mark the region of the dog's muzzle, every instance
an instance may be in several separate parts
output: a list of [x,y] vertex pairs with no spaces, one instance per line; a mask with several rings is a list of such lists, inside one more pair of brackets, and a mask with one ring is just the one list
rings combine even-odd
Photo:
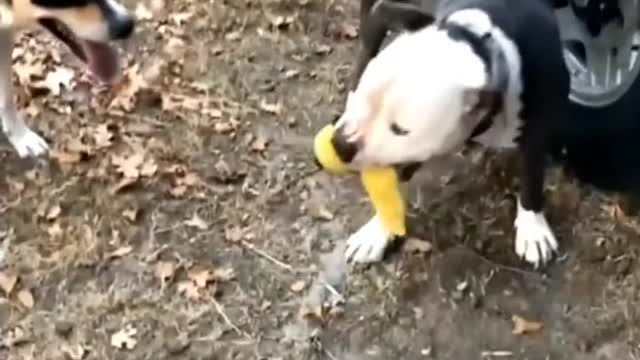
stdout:
[[[343,134],[338,128],[334,133],[331,139],[331,143],[335,151],[337,156],[343,163],[348,164],[354,159],[358,152],[360,148],[360,142],[349,142]],[[325,168],[314,154],[314,163],[320,170]]]
[[340,128],[336,129],[336,130],[332,139],[332,143],[337,154],[341,161],[345,163],[350,163],[354,159],[360,148],[360,144],[357,142],[351,142],[347,140]]

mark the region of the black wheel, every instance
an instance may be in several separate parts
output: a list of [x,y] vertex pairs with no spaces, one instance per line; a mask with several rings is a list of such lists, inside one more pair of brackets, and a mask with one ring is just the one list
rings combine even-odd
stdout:
[[569,0],[566,6],[556,11],[565,45],[566,60],[572,76],[570,117],[567,123],[559,124],[558,131],[554,134],[553,153],[556,160],[560,160],[578,179],[605,190],[632,192],[640,191],[640,75],[640,57],[638,51],[640,39],[637,32],[639,0]]

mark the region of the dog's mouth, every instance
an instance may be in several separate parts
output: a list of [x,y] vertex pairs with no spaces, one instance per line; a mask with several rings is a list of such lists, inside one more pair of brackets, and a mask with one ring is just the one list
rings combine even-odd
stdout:
[[116,50],[105,42],[94,41],[80,38],[73,33],[70,28],[60,21],[52,18],[41,18],[39,23],[61,41],[81,60],[86,63],[89,70],[101,81],[107,83],[113,81],[118,74],[119,70],[119,59]]

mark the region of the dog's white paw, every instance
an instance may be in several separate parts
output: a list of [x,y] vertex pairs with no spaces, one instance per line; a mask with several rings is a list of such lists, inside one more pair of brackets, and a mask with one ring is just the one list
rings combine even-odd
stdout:
[[514,224],[516,228],[515,253],[537,268],[541,265],[544,265],[551,259],[558,248],[558,243],[543,213],[525,210],[518,201],[518,209],[516,218]]
[[356,232],[348,238],[345,253],[347,261],[352,261],[360,263],[367,263],[380,261],[383,257],[391,236],[391,234],[384,228],[377,215],[375,215],[364,225]]
[[42,138],[34,132],[29,129],[24,130],[26,131],[20,133],[20,135],[13,135],[8,138],[10,142],[16,150],[19,156],[23,158],[28,157],[36,157],[44,154],[48,152],[49,148],[47,142]]

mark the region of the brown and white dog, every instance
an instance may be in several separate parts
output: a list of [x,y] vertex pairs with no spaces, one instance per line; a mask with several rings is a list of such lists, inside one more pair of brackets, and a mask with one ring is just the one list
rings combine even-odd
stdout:
[[109,46],[108,41],[126,39],[132,34],[134,27],[134,20],[124,6],[114,0],[0,0],[0,116],[2,120],[2,129],[13,146],[21,157],[38,156],[48,152],[48,143],[29,128],[17,112],[13,99],[13,93],[11,77],[13,44],[15,31],[40,25],[47,30],[66,45],[77,57],[85,63],[95,78],[106,83],[112,82],[119,73],[119,57],[115,49]]

